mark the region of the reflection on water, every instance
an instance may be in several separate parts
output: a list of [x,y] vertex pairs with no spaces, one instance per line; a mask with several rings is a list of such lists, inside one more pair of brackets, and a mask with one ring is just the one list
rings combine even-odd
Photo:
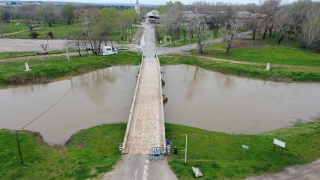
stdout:
[[299,122],[304,122],[312,120],[320,116],[320,84],[313,84],[279,83],[248,79],[229,76],[205,70],[198,67],[184,65],[162,66],[163,78],[166,83],[163,92],[169,99],[164,108],[165,121],[171,123],[180,124],[197,127],[210,130],[231,133],[247,133],[245,134],[259,133],[284,127]]
[[[70,137],[73,134],[81,129],[87,128],[96,125],[107,123],[125,122],[128,118],[135,87],[136,75],[139,67],[133,66],[118,66],[96,71],[69,79],[42,85],[32,85],[0,90],[0,128],[16,129],[20,129],[24,126],[27,125],[24,129],[34,131],[40,132],[46,142],[50,144],[64,144]],[[33,120],[35,121],[27,126]]]

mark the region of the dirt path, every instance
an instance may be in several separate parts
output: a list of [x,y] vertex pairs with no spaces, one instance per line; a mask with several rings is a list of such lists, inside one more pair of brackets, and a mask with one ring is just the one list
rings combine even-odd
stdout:
[[317,160],[311,163],[302,165],[297,165],[285,168],[285,170],[281,172],[273,174],[264,174],[260,176],[254,177],[249,177],[245,179],[248,180],[319,180],[320,178],[320,159]]
[[[198,57],[204,59],[215,61],[223,62],[227,62],[237,64],[251,65],[256,66],[265,66],[266,68],[266,64],[264,63],[245,62],[241,61],[229,60],[217,58],[208,57],[191,53],[185,53],[188,54],[190,56]],[[271,68],[273,67],[282,68],[297,69],[314,70],[320,70],[320,67],[304,66],[285,65],[278,64],[270,64]]]

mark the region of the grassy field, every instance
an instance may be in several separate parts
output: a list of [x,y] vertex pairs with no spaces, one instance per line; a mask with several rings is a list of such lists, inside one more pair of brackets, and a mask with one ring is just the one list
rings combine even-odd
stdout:
[[[297,164],[301,164],[313,161],[320,157],[320,120],[315,122],[305,123],[262,134],[254,135],[238,135],[215,132],[180,125],[166,124],[166,135],[168,140],[172,141],[172,145],[178,147],[178,157],[171,155],[169,158],[169,164],[180,180],[184,180],[195,179],[191,167],[199,167],[205,176],[198,179],[240,179],[248,176],[261,174],[267,172],[277,172],[282,170],[287,166]],[[21,167],[17,148],[16,139],[14,132],[7,130],[0,130],[0,179],[83,179],[99,177],[100,173],[110,171],[120,157],[118,146],[122,141],[126,128],[126,124],[108,124],[94,127],[82,130],[75,134],[69,141],[65,147],[59,146],[49,146],[42,142],[42,138],[38,133],[30,132],[19,132],[18,135],[25,167]],[[277,146],[273,154],[273,137],[286,142],[286,147],[281,156],[281,149]],[[183,134],[188,134],[188,156],[186,165],[184,159],[185,136],[180,136]],[[249,149],[243,154],[242,144],[248,145]]]
[[[183,38],[183,32],[181,28],[180,30],[180,37],[178,42],[176,36],[172,36],[172,37],[171,41],[175,43],[167,44],[166,47],[174,47],[188,45],[189,43],[188,38],[191,38],[190,39],[190,44],[195,43],[197,43],[197,35],[195,30],[194,35],[194,36],[192,39],[191,36],[189,32],[187,32],[185,42]],[[156,26],[155,28],[160,32],[161,39],[163,40],[164,38],[167,34],[164,27],[160,26]],[[205,31],[202,37],[202,41],[204,41],[210,39],[211,37],[210,31]],[[216,38],[220,36],[220,35],[218,32],[215,37],[214,36],[214,32],[211,33],[213,33],[212,36],[214,38]],[[156,45],[160,46],[161,45],[164,43],[160,44],[160,43],[156,41]],[[167,43],[170,42],[168,38],[167,40]]]
[[249,40],[239,40],[232,46],[229,54],[226,54],[226,43],[218,43],[204,49],[206,56],[237,61],[252,62],[265,63],[289,65],[308,66],[320,66],[320,54],[314,52],[317,50],[308,51],[308,52],[300,48],[299,40],[290,40],[286,39],[280,44],[277,43],[277,35],[275,38],[259,39],[255,41]]
[[[73,31],[77,31],[81,30],[85,31],[85,27],[81,23],[77,23],[69,25],[68,25],[64,23],[60,23],[52,24],[52,27],[48,26],[48,24],[44,23],[43,22],[43,27],[37,27],[36,26],[35,31],[40,34],[37,39],[45,39],[47,38],[47,34],[48,32],[52,32],[54,36],[54,39],[59,39],[63,37],[67,37],[71,35]],[[28,39],[30,38],[29,33],[30,35],[30,31],[28,31],[28,27],[24,25],[24,32],[20,32],[16,34],[5,36],[5,38],[15,38]],[[6,24],[5,33],[11,33],[15,32],[22,31],[22,24],[16,25],[15,26],[13,22],[11,26],[11,24]],[[117,41],[120,40],[120,34],[119,30],[115,28],[113,33],[112,38]],[[134,26],[131,30],[132,38],[138,29]]]
[[59,146],[53,146],[51,147],[41,141],[42,139],[39,133],[31,132],[19,132],[18,135],[24,163],[24,167],[22,169],[17,148],[15,133],[8,130],[0,130],[0,155],[1,159],[0,164],[0,179],[79,179],[80,180],[101,176],[101,173],[111,170],[116,163],[120,159],[119,147],[118,143],[123,141],[123,137],[126,129],[126,124],[112,124],[106,125],[98,126],[80,131],[74,135],[65,147]]
[[273,68],[269,71],[264,70],[266,65],[261,66],[243,65],[225,62],[221,62],[209,60],[198,57],[187,55],[180,55],[176,54],[178,55],[173,55],[159,56],[160,62],[162,65],[183,64],[198,66],[208,70],[216,71],[225,74],[229,74],[238,76],[243,77],[258,78],[264,80],[287,82],[295,81],[296,82],[320,82],[320,74],[319,70],[311,70],[280,68]]
[[[38,51],[28,51],[24,52],[0,52],[0,59],[12,58],[21,57],[33,56],[37,56]],[[51,53],[49,54],[62,54],[67,52],[64,50],[53,50],[49,52]],[[69,50],[69,52],[77,52],[74,50]]]
[[0,63],[0,86],[12,84],[38,83],[47,82],[52,79],[71,75],[76,75],[80,74],[97,69],[99,69],[115,65],[138,65],[141,61],[141,54],[139,53],[127,51],[121,51],[118,55],[106,56],[87,55],[82,57],[74,56],[71,57],[70,61],[67,61],[66,58],[57,57],[49,58],[45,60],[32,60],[28,62],[31,70],[26,72],[24,62],[12,62]]
[[[301,164],[313,161],[320,157],[320,145],[319,141],[320,135],[320,121],[310,122],[311,123],[298,124],[294,126],[262,134],[254,135],[236,135],[216,132],[212,132],[196,128],[188,127],[180,125],[166,124],[166,135],[178,149],[178,157],[171,156],[169,159],[169,164],[178,177],[182,180],[194,179],[194,175],[192,171],[191,167],[199,167],[204,175],[203,179],[209,180],[216,179],[242,179],[253,175],[257,175],[268,172],[272,173],[282,171],[284,167],[297,164]],[[273,138],[286,142],[286,147],[281,156],[281,149],[279,146],[275,148],[275,152],[273,153]],[[184,153],[185,141],[185,136],[180,136],[183,134],[188,134],[188,147],[187,164],[184,163]],[[243,152],[242,143],[250,147],[245,151],[243,159]]]

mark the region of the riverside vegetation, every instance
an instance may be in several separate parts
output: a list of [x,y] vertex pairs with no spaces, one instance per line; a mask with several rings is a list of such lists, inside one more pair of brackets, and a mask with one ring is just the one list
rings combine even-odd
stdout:
[[[173,146],[178,146],[178,156],[169,155],[169,164],[179,179],[184,180],[195,179],[191,169],[192,165],[200,168],[204,175],[203,179],[240,179],[248,176],[261,174],[267,172],[277,172],[282,170],[287,166],[297,164],[301,164],[313,161],[320,157],[320,144],[318,141],[320,137],[320,120],[313,122],[298,124],[292,127],[288,127],[266,133],[254,135],[239,135],[214,132],[196,128],[172,124],[165,124],[167,139],[173,142]],[[120,155],[118,147],[123,138],[126,128],[126,124],[109,124],[94,127],[82,130],[73,135],[65,146],[49,146],[43,142],[39,133],[24,131],[18,133],[20,145],[24,162],[24,169],[21,166],[14,132],[9,130],[0,130],[0,179],[40,179],[44,177],[48,179],[62,178],[83,179],[101,177],[103,173],[111,170],[119,159]],[[286,147],[283,152],[283,155],[279,154],[281,150],[278,146],[272,153],[273,144],[273,137],[286,142]],[[185,137],[180,134],[188,134],[188,154],[187,163],[184,163],[184,154],[183,150],[185,145]],[[242,144],[246,144],[250,147],[244,154],[244,158],[242,158],[243,153]]]
[[28,62],[30,67],[31,71],[24,71],[25,67],[24,62],[20,61],[16,62],[10,62],[0,63],[0,86],[12,84],[39,83],[44,83],[56,78],[76,75],[90,71],[116,65],[136,65],[140,64],[141,60],[141,55],[142,54],[128,51],[124,51],[116,55],[108,56],[104,56],[88,55],[80,57],[76,56],[72,56],[68,62],[66,58],[56,57],[49,58],[45,60],[32,60]]

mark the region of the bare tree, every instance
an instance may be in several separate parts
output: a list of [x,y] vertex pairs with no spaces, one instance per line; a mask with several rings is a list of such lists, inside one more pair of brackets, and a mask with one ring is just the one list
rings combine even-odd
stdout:
[[311,48],[312,44],[320,40],[320,15],[319,17],[320,9],[320,4],[315,4],[315,2],[312,6],[308,7],[308,10],[305,15],[305,20],[302,25],[302,29],[301,33],[299,37],[302,43],[302,47],[308,50]]
[[58,19],[59,15],[59,11],[58,7],[52,4],[41,4],[41,5],[37,7],[37,9],[40,17],[41,16],[42,16],[44,21],[48,23],[49,26],[52,26],[53,22],[54,24],[57,19]]
[[264,29],[263,39],[267,38],[266,37],[267,32],[269,29],[269,36],[271,37],[272,32],[274,23],[274,18],[276,13],[280,8],[280,6],[281,0],[265,0],[261,6],[261,13],[263,13],[264,17],[264,21],[262,24],[262,29]]
[[[181,13],[179,5],[175,4],[168,6],[165,10],[164,8],[162,15],[161,13],[161,17],[162,25],[165,27],[167,35],[172,36],[175,34],[176,29],[180,26],[181,22]],[[173,42],[174,44],[174,41]]]
[[260,12],[260,7],[254,4],[251,4],[251,6],[248,6],[247,13],[245,19],[245,25],[251,28],[252,30],[252,40],[255,40],[256,34],[256,33],[259,29],[261,27],[262,19],[262,14]]
[[224,39],[227,44],[227,49],[226,54],[229,53],[230,49],[232,45],[232,44],[237,37],[237,34],[240,27],[242,27],[242,22],[237,19],[235,20],[230,20],[228,25],[227,22],[221,29],[220,27],[220,32]]
[[204,1],[197,1],[191,4],[190,10],[194,13],[194,16],[196,24],[197,37],[198,41],[197,42],[198,48],[198,52],[202,54],[203,54],[203,50],[201,40],[201,28],[205,22],[205,19],[210,10],[211,5],[208,3]]
[[19,15],[21,19],[24,19],[25,23],[29,28],[30,31],[34,31],[33,30],[35,26],[35,24],[37,24],[36,20],[37,20],[35,12],[35,6],[31,5],[23,5],[19,7]]
[[74,47],[72,48],[76,49],[79,55],[80,57],[81,55],[81,50],[86,46],[82,43],[87,41],[83,41],[86,39],[84,35],[84,32],[80,30],[76,30],[78,31],[74,31],[69,35],[72,41],[72,43],[71,43]]

